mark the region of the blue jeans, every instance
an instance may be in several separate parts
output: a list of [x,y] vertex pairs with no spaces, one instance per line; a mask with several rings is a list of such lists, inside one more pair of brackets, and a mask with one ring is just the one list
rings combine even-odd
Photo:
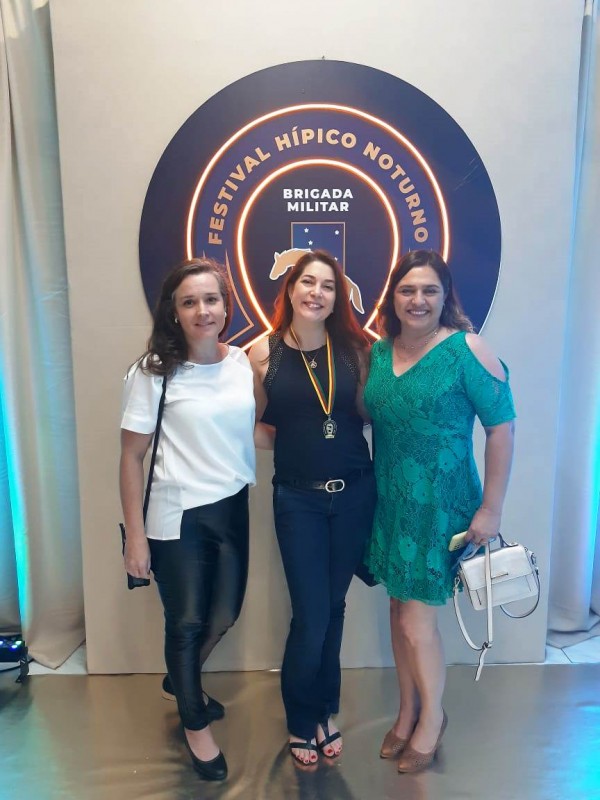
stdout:
[[289,733],[309,740],[314,737],[317,723],[338,712],[341,680],[340,657],[346,594],[355,569],[363,557],[366,540],[371,531],[376,499],[375,479],[369,472],[354,481],[341,492],[331,493],[321,490],[299,489],[276,483],[274,491],[275,526],[292,605],[292,618],[282,666],[281,686]]

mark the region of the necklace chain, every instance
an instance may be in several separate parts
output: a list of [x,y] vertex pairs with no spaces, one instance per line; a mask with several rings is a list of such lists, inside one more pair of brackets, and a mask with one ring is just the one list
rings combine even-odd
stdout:
[[436,337],[439,332],[440,328],[438,326],[427,339],[425,339],[422,343],[411,345],[404,343],[397,337],[395,341],[401,349],[412,351],[418,350],[424,347],[432,341]]
[[299,347],[300,351],[306,359],[311,369],[315,370],[317,367],[316,354],[326,345],[322,345],[311,351],[303,350]]
[[309,365],[313,370],[317,368],[316,354],[322,349],[322,346],[311,352],[303,351],[308,361]]

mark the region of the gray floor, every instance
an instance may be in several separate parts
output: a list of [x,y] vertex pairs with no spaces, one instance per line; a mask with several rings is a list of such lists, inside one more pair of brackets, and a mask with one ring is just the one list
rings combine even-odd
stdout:
[[14,684],[15,673],[0,674],[0,800],[150,800],[200,798],[230,800],[428,800],[448,799],[523,800],[600,800],[600,664],[505,666],[487,667],[479,684],[473,683],[473,667],[449,667],[445,704],[450,723],[433,768],[417,776],[398,776],[393,762],[380,761],[377,748],[396,711],[397,695],[393,670],[348,670],[344,672],[342,706],[338,721],[345,735],[344,755],[332,764],[323,759],[313,774],[296,770],[285,748],[286,736],[276,672],[207,674],[206,688],[228,706],[226,719],[214,724],[214,732],[228,759],[231,777],[221,786],[199,782],[189,764],[183,747],[174,704],[160,699],[160,676],[34,675],[24,687]]

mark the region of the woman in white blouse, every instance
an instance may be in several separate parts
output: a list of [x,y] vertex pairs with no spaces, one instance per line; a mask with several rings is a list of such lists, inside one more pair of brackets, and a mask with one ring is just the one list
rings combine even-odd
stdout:
[[[136,577],[146,577],[153,571],[165,612],[165,660],[184,729],[184,740],[197,773],[206,780],[224,780],[228,766],[211,733],[210,722],[224,714],[223,706],[202,692],[201,669],[208,655],[239,615],[245,591],[248,562],[248,486],[255,483],[255,453],[253,441],[255,414],[252,372],[245,352],[222,341],[231,312],[231,294],[225,271],[211,259],[193,259],[180,264],[165,277],[155,312],[147,351],[130,370],[126,378],[121,434],[120,490],[127,534],[124,558],[127,572]],[[164,375],[167,385],[146,524],[143,520],[143,460],[155,431]]]

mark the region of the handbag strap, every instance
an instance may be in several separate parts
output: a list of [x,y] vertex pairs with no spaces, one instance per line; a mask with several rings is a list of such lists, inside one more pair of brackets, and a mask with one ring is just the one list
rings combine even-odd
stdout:
[[[539,572],[537,567],[535,555],[530,552],[530,556],[533,566],[533,574],[537,588],[537,593],[535,602],[532,608],[521,614],[515,614],[511,613],[502,605],[499,606],[502,612],[508,617],[514,619],[522,619],[527,617],[534,613],[538,606],[540,601],[541,589],[539,576]],[[512,546],[509,544],[504,544],[504,546],[508,547]]]
[[486,612],[487,626],[487,639],[479,646],[473,642],[466,629],[459,606],[458,600],[460,581],[459,575],[455,576],[453,595],[453,602],[458,624],[468,646],[475,651],[479,652],[479,657],[475,681],[479,681],[484,664],[484,660],[488,650],[493,646],[493,619],[492,596],[491,573],[490,544],[486,541],[484,557],[485,565],[485,578],[487,602]]
[[[484,555],[485,561],[486,607],[487,629],[487,641],[483,642],[481,646],[476,645],[469,636],[460,611],[458,600],[460,577],[456,575],[454,583],[453,599],[455,612],[460,629],[469,647],[480,653],[475,680],[479,680],[483,668],[485,656],[493,643],[493,617],[490,544],[486,542]],[[501,604],[500,608],[505,615],[514,619],[522,619],[530,615],[537,609],[540,599],[541,590],[539,576],[534,554],[530,553],[537,590],[537,595],[533,607],[522,614],[512,614]],[[498,534],[501,548],[515,546],[505,542],[502,536]]]
[[161,425],[165,403],[167,383],[167,377],[166,374],[163,378],[161,395],[158,408],[157,419],[153,440],[153,446],[147,482],[143,507],[143,520],[145,524],[148,509],[156,456]]

